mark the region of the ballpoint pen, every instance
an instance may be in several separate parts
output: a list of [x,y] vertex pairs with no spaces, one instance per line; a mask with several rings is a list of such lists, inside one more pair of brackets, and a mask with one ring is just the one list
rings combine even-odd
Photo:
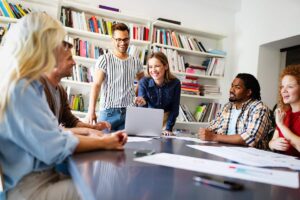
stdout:
[[228,181],[226,181],[215,179],[209,177],[203,176],[195,176],[193,177],[194,181],[199,182],[203,184],[228,190],[239,190],[243,189],[243,185],[236,183]]

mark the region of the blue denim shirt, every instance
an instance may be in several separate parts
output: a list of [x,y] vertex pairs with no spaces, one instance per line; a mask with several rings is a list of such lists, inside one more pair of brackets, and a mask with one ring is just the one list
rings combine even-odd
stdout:
[[11,94],[10,100],[4,113],[4,117],[2,121],[0,121],[0,164],[2,168],[4,176],[4,190],[5,192],[13,187],[26,175],[32,172],[37,171],[47,170],[60,163],[73,153],[79,141],[70,131],[63,131],[59,128],[58,121],[50,109],[45,96],[42,84],[38,81],[33,81],[28,85],[26,78],[18,81]]
[[145,107],[154,108],[164,109],[165,112],[170,112],[167,122],[166,126],[166,130],[172,131],[174,124],[175,126],[176,119],[179,113],[179,108],[181,89],[181,85],[179,80],[177,79],[172,80],[168,83],[165,83],[161,86],[157,86],[154,81],[151,77],[145,77],[139,81],[138,97],[139,96],[143,97],[146,100],[147,104],[146,103]]

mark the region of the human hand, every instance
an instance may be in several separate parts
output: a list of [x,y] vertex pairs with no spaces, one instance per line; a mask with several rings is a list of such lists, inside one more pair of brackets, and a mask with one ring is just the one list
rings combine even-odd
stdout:
[[104,135],[102,138],[103,143],[104,141],[103,147],[104,149],[113,150],[122,150],[124,149],[124,145],[127,141],[127,134],[123,131],[118,131],[111,134]]
[[198,132],[198,135],[199,139],[206,141],[214,141],[214,140],[216,136],[216,134],[212,131],[208,129],[204,128],[200,128]]
[[139,105],[137,106],[142,106],[146,105],[146,102],[144,98],[139,96],[137,97],[135,97],[134,100],[134,104]]
[[162,135],[165,136],[173,136],[174,135],[172,131],[167,130],[163,130]]
[[91,112],[89,111],[86,117],[86,120],[85,121],[90,124],[95,124],[97,121],[97,117],[95,113],[96,112]]
[[111,130],[111,124],[109,122],[105,121],[100,121],[102,122],[99,122],[94,125],[93,124],[93,128],[98,130],[102,130],[106,129]]
[[277,126],[279,127],[283,125],[284,117],[285,119],[286,113],[281,109],[277,108],[275,111],[275,118]]
[[289,149],[290,145],[288,141],[285,138],[279,137],[275,139],[273,139],[269,142],[269,146],[271,150],[286,151]]

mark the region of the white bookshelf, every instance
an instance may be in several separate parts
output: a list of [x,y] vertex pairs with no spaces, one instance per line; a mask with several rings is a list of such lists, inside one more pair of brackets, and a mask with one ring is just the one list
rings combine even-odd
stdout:
[[[163,34],[167,32],[172,33],[170,32],[174,31],[178,34],[184,35],[189,38],[195,38],[199,41],[205,46],[206,50],[213,49],[225,50],[226,49],[223,45],[223,40],[227,37],[223,34],[213,33],[202,30],[198,30],[192,28],[170,23],[156,20],[152,24],[152,40],[154,39],[155,29],[160,31],[157,33]],[[165,44],[162,40],[163,37],[156,35],[156,38],[160,37],[160,43],[156,42],[159,40],[152,41],[151,48],[158,48],[156,47],[167,49],[176,50],[180,56],[183,56],[184,60],[188,63],[192,65],[200,66],[205,59],[210,58],[214,58],[225,59],[226,56],[217,54],[209,53],[202,51],[195,50],[173,46]],[[205,96],[186,94],[182,93],[181,96],[180,103],[186,105],[193,115],[197,106],[202,103],[218,103],[222,98],[221,94],[219,95],[203,95]],[[222,76],[193,74],[184,72],[178,67],[179,71],[170,70],[175,75],[180,79],[186,76],[194,77],[198,79],[198,83],[202,85],[216,85],[220,87],[220,80],[224,77]],[[177,118],[176,124],[174,128],[185,129],[190,129],[192,132],[196,133],[200,127],[205,127],[209,125],[209,122],[195,122],[181,121]],[[171,34],[166,37],[165,41],[172,40]]]
[[197,51],[189,50],[177,47],[156,43],[154,43],[150,46],[156,46],[158,47],[171,49],[176,50],[180,53],[182,53],[192,55],[204,57],[211,57],[224,58],[225,56],[214,54],[201,52]]
[[[139,18],[134,16],[126,15],[116,12],[106,10],[98,8],[95,6],[91,6],[88,4],[78,1],[77,2],[66,0],[61,0],[57,9],[57,19],[60,20],[61,10],[62,7],[71,9],[77,12],[84,12],[87,20],[91,16],[95,16],[105,20],[122,22],[128,24],[135,24],[138,26],[144,26],[149,28],[149,40],[147,41],[144,40],[130,39],[130,44],[138,47],[139,48],[146,48],[148,51],[151,44],[150,37],[151,39],[151,33],[150,29],[151,21],[147,19]],[[73,38],[79,38],[101,46],[101,48],[106,49],[112,49],[111,40],[111,36],[104,34],[99,33],[91,32],[87,30],[82,30],[71,27],[65,27],[66,32]],[[89,101],[89,95],[92,83],[85,83],[74,81],[64,79],[62,82],[64,86],[71,86],[71,94],[73,90],[75,94],[81,93],[84,98],[85,110],[87,110]],[[77,64],[82,64],[86,66],[94,67],[97,61],[97,58],[90,58],[74,55],[73,58]],[[72,112],[81,118],[84,114],[83,113]]]

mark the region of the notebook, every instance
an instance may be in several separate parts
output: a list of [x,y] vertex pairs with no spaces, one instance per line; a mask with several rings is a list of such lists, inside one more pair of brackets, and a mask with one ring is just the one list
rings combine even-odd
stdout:
[[126,112],[125,129],[125,130],[128,135],[139,136],[161,136],[163,123],[163,117],[164,113],[163,109],[158,109],[139,107],[128,107]]

